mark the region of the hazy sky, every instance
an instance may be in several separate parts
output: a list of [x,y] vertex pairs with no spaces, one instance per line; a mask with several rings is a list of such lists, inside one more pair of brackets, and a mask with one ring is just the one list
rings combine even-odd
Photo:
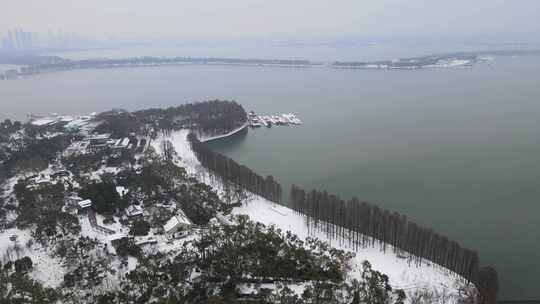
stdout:
[[44,32],[50,29],[67,31],[96,36],[116,35],[120,37],[202,39],[222,39],[264,37],[312,37],[356,35],[360,36],[447,33],[519,33],[540,34],[540,0],[329,0],[190,0],[4,0],[0,0],[0,33],[14,27],[21,27],[26,30]]

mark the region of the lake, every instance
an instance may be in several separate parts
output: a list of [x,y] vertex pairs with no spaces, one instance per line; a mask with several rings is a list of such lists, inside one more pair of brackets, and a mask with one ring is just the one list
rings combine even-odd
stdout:
[[245,136],[211,144],[213,148],[264,175],[271,174],[279,180],[286,191],[293,182],[307,188],[325,189],[346,198],[352,196],[404,214],[419,224],[429,226],[466,246],[480,251],[481,265],[494,265],[499,272],[502,299],[539,299],[538,281],[540,274],[540,121],[540,75],[540,58],[530,57],[514,58],[499,58],[491,65],[478,65],[472,68],[441,69],[413,71],[337,70],[318,68],[282,68],[195,66],[72,71],[41,75],[14,81],[0,81],[0,117],[24,119],[27,113],[83,113],[114,108],[136,109],[167,106],[193,101],[219,98],[237,100],[247,109],[262,114],[294,112],[305,122],[302,126],[252,130]]

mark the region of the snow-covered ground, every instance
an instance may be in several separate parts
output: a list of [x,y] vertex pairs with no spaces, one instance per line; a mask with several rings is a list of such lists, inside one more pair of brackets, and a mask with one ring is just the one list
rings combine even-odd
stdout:
[[[350,274],[351,278],[360,278],[361,272],[361,263],[365,260],[369,261],[373,268],[389,276],[392,287],[404,289],[409,299],[416,291],[428,291],[441,298],[437,302],[455,303],[459,295],[458,288],[464,283],[463,279],[452,272],[439,266],[433,265],[426,261],[420,266],[409,265],[406,259],[398,257],[392,250],[390,245],[385,252],[381,251],[377,245],[375,247],[361,248],[355,252],[356,256],[353,260],[352,270]],[[284,231],[290,231],[302,238],[315,237],[328,242],[334,247],[348,251],[356,251],[348,247],[348,241],[330,240],[324,232],[313,232],[308,230],[303,216],[284,206],[269,201],[263,198],[254,195],[244,206],[233,209],[232,215],[246,214],[253,220],[268,225],[274,225]],[[161,140],[168,140],[172,142],[179,157],[179,164],[185,167],[188,173],[195,174],[205,182],[213,186],[219,193],[221,187],[209,178],[204,178],[208,174],[200,173],[205,171],[191,150],[187,138],[188,131],[182,130],[165,137],[159,137],[152,144],[157,153],[161,153]]]
[[108,234],[99,230],[94,228],[91,224],[87,215],[83,214],[78,216],[80,227],[81,225],[81,235],[93,239],[97,239],[100,243],[107,244],[109,248],[113,248],[111,244],[111,240],[118,239],[127,236],[128,230],[119,223],[119,218],[114,217],[115,223],[107,225],[103,224],[103,216],[99,214],[96,215],[97,224],[101,226],[109,229],[115,231],[115,234]]
[[63,282],[64,270],[59,259],[52,257],[52,252],[47,248],[42,247],[37,242],[33,241],[29,230],[22,230],[14,228],[0,232],[0,258],[2,264],[22,258],[26,256],[30,257],[33,263],[33,269],[30,273],[32,278],[39,281],[46,286],[57,287]]
[[[396,288],[400,288],[408,291],[412,291],[418,289],[436,289],[442,293],[445,289],[448,294],[454,294],[457,288],[456,284],[459,277],[447,270],[437,266],[433,267],[424,262],[422,266],[417,267],[412,264],[410,267],[406,259],[400,258],[393,253],[391,247],[388,245],[386,252],[381,251],[378,245],[374,247],[361,248],[356,251],[356,256],[353,261],[351,277],[360,279],[361,271],[361,263],[365,260],[369,261],[375,270],[381,271],[389,276],[391,285]],[[289,231],[293,232],[302,239],[309,237],[316,237],[321,240],[326,241],[336,248],[345,250],[355,252],[354,248],[348,247],[348,241],[344,240],[340,241],[335,239],[329,239],[324,232],[318,232],[308,231],[304,217],[288,208],[261,198],[255,198],[247,204],[233,210],[233,214],[244,214],[249,216],[252,220],[260,222],[267,225],[274,225],[285,231]]]
[[160,136],[155,140],[151,142],[151,145],[156,152],[160,154],[163,153],[161,143],[164,140],[170,141],[173,145],[179,158],[175,160],[177,163],[185,168],[188,174],[195,174],[199,173],[202,166],[193,153],[191,149],[187,140],[188,130],[183,130],[174,132],[169,136]]
[[[358,249],[349,248],[346,240],[341,241],[329,239],[324,232],[308,231],[305,220],[303,216],[284,206],[276,204],[255,195],[251,195],[246,204],[233,210],[232,215],[247,215],[253,220],[269,225],[274,225],[284,231],[290,231],[302,238],[315,237],[328,242],[334,247],[348,251],[356,251],[356,256],[352,261],[350,278],[361,278],[361,263],[367,259],[372,265],[374,269],[387,274],[393,287],[404,289],[410,301],[411,295],[418,291],[429,291],[439,296],[444,295],[444,302],[441,298],[435,302],[455,303],[457,298],[459,285],[463,284],[463,280],[450,271],[437,266],[432,266],[427,261],[418,267],[409,265],[406,259],[398,257],[388,245],[386,252],[382,252],[378,246]],[[62,283],[65,270],[60,260],[51,256],[50,249],[44,248],[35,242],[28,242],[31,238],[30,231],[13,228],[0,232],[0,259],[4,262],[28,256],[32,259],[34,266],[31,276],[48,286],[55,287]],[[186,169],[187,173],[194,176],[202,182],[209,184],[219,193],[223,193],[223,189],[200,163],[192,152],[187,140],[188,130],[181,130],[166,136],[160,136],[149,144],[160,154],[162,148],[161,141],[166,140],[171,142],[175,148],[177,155],[175,162]],[[116,222],[108,226],[103,223],[104,217],[96,215],[97,224],[115,231],[112,235],[104,233],[93,228],[87,216],[79,216],[79,222],[82,230],[81,235],[95,239],[103,244],[107,244],[108,251],[115,253],[111,241],[128,235],[128,229],[121,224],[118,218],[114,218]],[[169,240],[165,235],[150,235],[157,240],[157,244],[147,246],[151,249],[167,252],[178,250],[187,241],[193,238],[196,234],[189,235],[185,238],[180,240]],[[114,260],[112,267],[122,273],[134,269],[137,264],[136,258],[128,258],[128,269],[120,269],[119,260]],[[117,168],[103,167],[88,176],[93,179],[99,178],[100,173],[117,173]],[[11,193],[16,182],[20,175],[4,183],[4,193]],[[38,173],[47,177],[54,171],[50,167]],[[108,281],[112,282],[112,286],[117,286],[117,278],[108,274]],[[220,215],[221,222],[228,222],[226,218]],[[124,189],[118,189],[122,194]]]

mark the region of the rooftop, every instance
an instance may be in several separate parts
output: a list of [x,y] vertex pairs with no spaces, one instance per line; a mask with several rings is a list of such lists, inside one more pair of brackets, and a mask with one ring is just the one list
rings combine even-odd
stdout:
[[92,206],[92,201],[88,199],[87,200],[79,201],[78,204],[80,208],[87,208]]

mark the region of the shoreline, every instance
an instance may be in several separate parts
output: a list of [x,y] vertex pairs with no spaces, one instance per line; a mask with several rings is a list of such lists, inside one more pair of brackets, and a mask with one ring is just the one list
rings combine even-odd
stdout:
[[[420,265],[411,266],[406,260],[397,255],[390,249],[384,251],[378,246],[368,246],[355,249],[350,246],[347,239],[330,239],[326,233],[315,229],[308,229],[305,223],[305,218],[287,206],[273,202],[250,192],[248,200],[241,206],[234,208],[230,215],[246,215],[255,221],[267,225],[274,225],[284,231],[289,231],[302,239],[310,237],[326,242],[332,247],[350,252],[355,252],[355,256],[352,261],[349,278],[360,278],[360,266],[363,260],[368,260],[375,269],[388,275],[392,285],[397,288],[403,288],[407,291],[417,288],[447,294],[449,303],[458,303],[459,290],[466,282],[463,277],[451,270],[428,260],[424,260]],[[168,135],[162,135],[151,143],[158,153],[162,151],[159,143],[163,140],[170,140],[179,156],[177,163],[185,167],[188,173],[197,175],[201,181],[207,183],[220,194],[224,194],[224,188],[210,176],[214,175],[201,164],[191,149],[187,139],[188,130],[180,130]],[[230,131],[225,137],[231,136]],[[227,221],[229,216],[224,217]],[[408,296],[413,297],[409,292]]]
[[242,126],[231,131],[225,134],[213,136],[205,138],[200,138],[199,140],[202,142],[206,143],[217,140],[226,138],[238,133],[247,128],[249,124],[247,122],[242,125]]
[[367,61],[313,61],[301,59],[251,59],[229,58],[165,57],[140,57],[116,59],[101,58],[97,59],[72,60],[60,57],[55,57],[56,61],[52,62],[44,60],[39,61],[39,56],[31,59],[35,60],[27,63],[18,63],[16,68],[0,72],[0,80],[15,80],[24,78],[28,76],[75,70],[154,67],[199,65],[274,68],[291,68],[295,69],[318,68],[358,70],[405,70],[409,71],[413,70],[470,67],[480,63],[493,61],[496,56],[540,56],[540,50],[525,51],[515,50],[513,51],[455,52],[389,60]]

